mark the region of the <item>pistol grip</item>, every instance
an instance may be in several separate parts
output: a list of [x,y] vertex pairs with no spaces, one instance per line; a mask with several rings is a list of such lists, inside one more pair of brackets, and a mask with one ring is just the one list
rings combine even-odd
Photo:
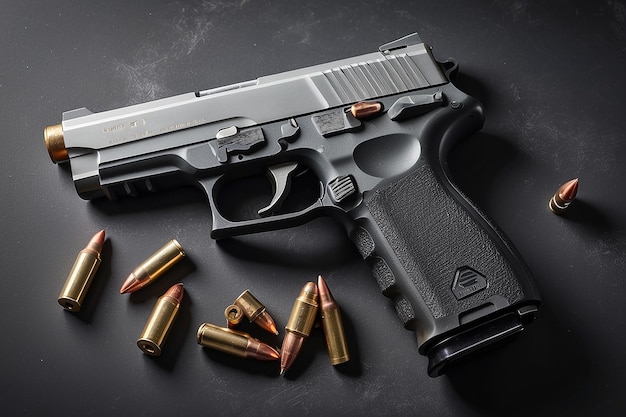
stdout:
[[430,357],[429,375],[435,376],[445,372],[448,363],[473,350],[521,329],[517,320],[509,326],[500,326],[496,333],[484,330],[495,320],[512,315],[522,317],[539,303],[539,297],[526,267],[508,241],[497,229],[468,199],[458,192],[441,171],[437,173],[425,163],[402,179],[366,194],[361,216],[356,218],[356,227],[351,233],[351,237],[362,255],[370,264],[383,294],[393,299],[398,314],[407,328],[416,330],[420,352]]

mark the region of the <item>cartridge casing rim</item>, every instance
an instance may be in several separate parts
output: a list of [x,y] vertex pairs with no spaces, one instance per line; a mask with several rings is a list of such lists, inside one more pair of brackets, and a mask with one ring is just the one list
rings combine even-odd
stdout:
[[142,350],[144,354],[151,356],[160,356],[162,352],[161,346],[156,343],[152,340],[145,338],[139,338],[137,341],[137,346]]
[[[244,315],[243,309],[239,306],[234,304],[231,304],[225,308],[224,313],[226,319],[229,325],[235,325],[239,324],[242,320]],[[232,311],[235,311],[234,317],[231,317],[229,313]]]

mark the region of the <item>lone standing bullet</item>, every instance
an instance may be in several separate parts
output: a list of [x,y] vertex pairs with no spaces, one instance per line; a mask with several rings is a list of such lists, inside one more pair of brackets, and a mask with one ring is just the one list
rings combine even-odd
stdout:
[[280,374],[284,375],[285,371],[290,368],[300,351],[304,341],[309,335],[315,320],[318,307],[318,290],[316,284],[312,282],[307,282],[300,292],[294,303],[289,319],[285,328],[286,332],[281,351],[281,369]]
[[100,254],[102,250],[105,237],[105,231],[101,230],[93,236],[85,248],[80,251],[60,293],[58,299],[58,303],[65,309],[72,312],[78,312],[81,308],[84,299],[101,262]]
[[350,357],[347,346],[340,310],[325,282],[321,274],[318,279],[319,300],[322,322],[329,359],[332,365],[337,365],[349,361]]
[[548,206],[551,211],[556,214],[560,214],[564,212],[575,198],[577,193],[579,180],[576,178],[567,182],[559,187],[559,188],[550,200]]
[[183,283],[178,283],[169,288],[157,301],[146,323],[142,332],[137,341],[137,346],[146,354],[152,356],[160,356],[164,344],[175,320],[178,314],[179,309],[184,293]]
[[174,238],[134,269],[125,281],[120,289],[121,294],[134,292],[150,284],[185,256],[185,252],[179,243]]

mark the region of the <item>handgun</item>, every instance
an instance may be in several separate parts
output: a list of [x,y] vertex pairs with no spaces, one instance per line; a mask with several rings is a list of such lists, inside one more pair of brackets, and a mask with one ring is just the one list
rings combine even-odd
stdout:
[[[452,82],[459,68],[455,60],[438,61],[430,48],[414,33],[380,46],[375,52],[233,84],[96,113],[83,108],[62,113],[62,123],[44,128],[44,141],[53,163],[69,162],[77,194],[84,199],[132,196],[195,183],[207,195],[212,217],[211,237],[216,239],[298,226],[320,216],[330,216],[340,222],[373,272],[382,293],[390,298],[405,327],[416,332],[418,351],[428,357],[428,374],[433,377],[444,374],[452,365],[522,331],[535,318],[541,299],[528,267],[504,233],[453,183],[446,155],[457,142],[483,128],[485,110],[479,101],[456,88]],[[247,218],[237,218],[225,210],[219,196],[243,178],[267,174],[274,193]],[[302,207],[285,211],[295,178],[304,173],[313,176],[320,191]]]

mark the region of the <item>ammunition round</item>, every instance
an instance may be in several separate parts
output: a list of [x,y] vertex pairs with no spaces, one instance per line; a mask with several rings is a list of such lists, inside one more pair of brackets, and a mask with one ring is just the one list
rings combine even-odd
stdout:
[[234,301],[234,305],[239,306],[243,312],[250,321],[254,321],[265,309],[265,306],[247,289]]
[[254,338],[247,333],[218,326],[208,323],[202,323],[197,332],[197,343],[204,347],[214,349],[232,355],[243,358],[251,358],[261,360],[277,360],[281,355],[272,347]]
[[182,247],[176,239],[172,239],[142,263],[137,269],[141,269],[144,274],[150,277],[152,281],[161,275],[184,257],[185,253]]
[[320,275],[318,278],[318,287],[320,308],[322,325],[325,337],[327,350],[331,364],[336,365],[349,361],[350,357],[349,353],[339,306],[334,299],[323,277]]
[[286,331],[281,350],[281,375],[284,375],[285,371],[293,364],[300,351],[304,341],[309,335],[315,321],[318,308],[318,289],[316,284],[312,282],[307,282],[300,292],[294,303],[289,319],[285,327]]
[[120,293],[132,293],[150,284],[183,258],[186,254],[181,246],[174,238],[134,269],[125,281],[120,289]]
[[308,282],[302,289],[299,295],[296,299],[292,308],[289,319],[285,327],[287,331],[292,332],[305,337],[309,336],[310,332],[315,321],[318,307],[317,299],[318,295],[316,283]]
[[162,296],[157,301],[146,323],[142,332],[137,341],[137,346],[146,354],[153,356],[157,356],[161,355],[163,346],[177,316],[183,295],[183,284],[180,283],[173,286]]
[[221,327],[208,323],[203,323],[199,328],[197,334],[197,343],[205,347],[221,351],[239,357],[246,357],[246,350],[248,343],[248,337],[251,337],[245,333]]
[[86,247],[80,251],[70,271],[63,287],[58,297],[58,302],[66,311],[76,312],[80,311],[88,290],[101,262],[100,254],[104,240],[105,232],[102,230],[94,235]]
[[265,306],[248,290],[246,290],[234,301],[234,305],[238,306],[242,310],[244,315],[252,322],[274,334],[278,334],[274,320],[267,311]]
[[575,198],[578,190],[579,181],[577,177],[561,185],[549,201],[548,206],[551,211],[556,214],[560,214],[564,213]]
[[82,303],[85,297],[100,263],[100,258],[90,253],[81,252],[78,256],[68,276],[65,284],[58,298],[59,304],[68,311],[77,312],[81,309]]

